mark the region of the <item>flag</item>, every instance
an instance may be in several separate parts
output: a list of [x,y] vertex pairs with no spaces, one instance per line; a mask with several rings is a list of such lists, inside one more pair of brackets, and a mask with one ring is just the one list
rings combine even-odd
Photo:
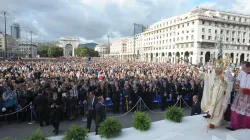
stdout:
[[33,106],[31,104],[30,109],[32,113],[34,117],[35,115],[35,117],[38,121],[38,118],[35,110]]

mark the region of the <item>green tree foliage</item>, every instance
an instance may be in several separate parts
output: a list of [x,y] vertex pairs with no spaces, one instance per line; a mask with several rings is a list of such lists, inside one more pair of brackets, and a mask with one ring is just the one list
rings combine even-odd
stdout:
[[[37,52],[40,57],[58,57],[63,56],[63,48],[55,46],[42,46],[38,48],[38,52]],[[99,53],[96,51],[94,51],[94,49],[86,47],[79,47],[74,50],[75,54],[75,56],[80,57],[99,57]],[[70,51],[70,55],[72,55],[72,51]]]
[[6,137],[1,140],[17,140],[13,138]]
[[96,51],[94,51],[94,49],[86,47],[79,47],[75,49],[75,55],[79,57],[90,57],[88,56],[93,57],[99,57],[99,53]]
[[48,56],[51,57],[58,57],[63,56],[63,48],[55,46],[52,46],[48,48]]
[[48,52],[49,46],[40,46],[42,47],[38,47],[37,52],[37,54],[41,57],[48,57]]

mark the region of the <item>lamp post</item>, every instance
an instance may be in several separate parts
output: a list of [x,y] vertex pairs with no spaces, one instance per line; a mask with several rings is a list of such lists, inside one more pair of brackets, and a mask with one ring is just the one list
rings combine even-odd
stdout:
[[136,30],[135,29],[137,27],[141,27],[141,32],[143,32],[145,28],[143,25],[134,23],[134,31],[133,30],[134,34],[133,32],[134,36],[133,37],[134,41],[134,45],[133,43],[134,47],[133,45],[134,49],[133,52],[134,50],[133,55],[134,62],[136,58],[136,54],[135,49],[136,51],[135,47],[135,43],[136,43],[135,38],[136,40],[135,36],[136,32],[135,34]]
[[5,26],[5,33],[4,37],[5,43],[5,59],[7,59],[7,42],[6,33],[7,35],[6,30],[6,17],[8,16],[8,12],[4,11],[2,11],[1,14],[2,15],[4,16]]
[[31,40],[30,38],[31,42],[31,59],[33,56],[33,49],[32,40],[32,36],[33,32],[31,31],[30,30],[30,34]]

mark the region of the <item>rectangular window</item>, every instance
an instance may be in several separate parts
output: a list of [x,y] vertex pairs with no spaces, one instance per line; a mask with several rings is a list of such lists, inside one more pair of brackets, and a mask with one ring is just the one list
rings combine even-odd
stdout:
[[202,37],[203,40],[205,38],[203,34]]
[[208,40],[211,40],[211,36],[208,36]]
[[211,33],[211,29],[209,29],[208,32]]
[[202,28],[202,32],[205,32],[205,28]]
[[215,34],[217,34],[217,30],[215,30]]

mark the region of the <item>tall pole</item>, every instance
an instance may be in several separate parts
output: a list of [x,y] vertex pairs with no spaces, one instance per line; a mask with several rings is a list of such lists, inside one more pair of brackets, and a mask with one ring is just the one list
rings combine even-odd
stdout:
[[135,62],[135,29],[136,23],[134,23],[134,33],[133,31],[134,35],[134,47],[133,58]]
[[32,38],[32,33],[34,32],[30,31],[31,39],[31,57],[33,57],[33,51]]
[[109,40],[110,36],[108,36],[108,55],[110,53],[110,49]]
[[7,36],[6,29],[6,18],[8,14],[8,12],[4,11],[3,11],[0,13],[4,16],[5,26],[5,34],[4,38],[5,42],[5,59],[7,59],[7,41],[6,34]]

